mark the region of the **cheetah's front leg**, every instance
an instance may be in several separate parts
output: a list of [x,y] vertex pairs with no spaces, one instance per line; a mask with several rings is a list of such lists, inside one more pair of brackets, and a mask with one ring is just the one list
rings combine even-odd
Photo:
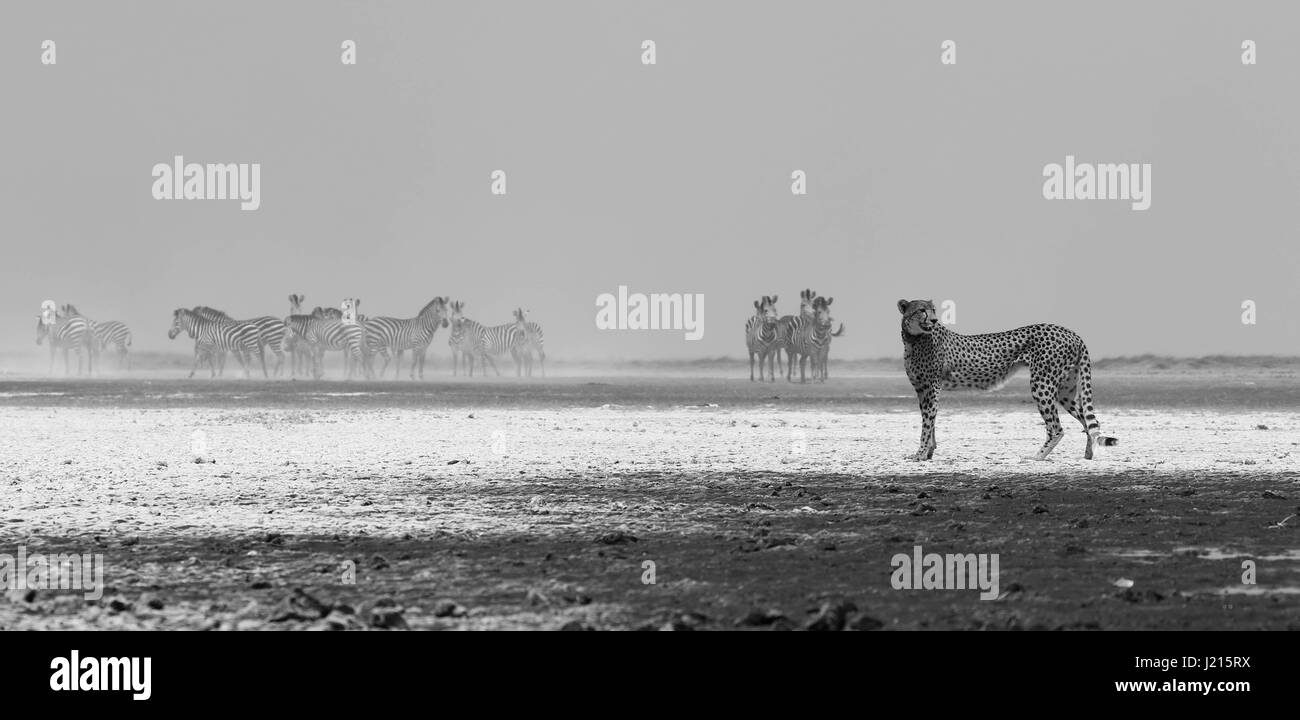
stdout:
[[926,461],[931,459],[937,446],[935,428],[939,391],[938,385],[933,385],[917,391],[922,419],[922,425],[920,446],[917,452],[911,459],[918,461]]

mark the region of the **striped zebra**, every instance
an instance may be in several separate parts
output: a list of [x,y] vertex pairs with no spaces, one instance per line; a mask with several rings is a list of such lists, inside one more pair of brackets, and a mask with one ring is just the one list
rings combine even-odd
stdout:
[[82,374],[82,355],[86,357],[86,375],[93,374],[94,349],[95,343],[88,320],[78,314],[64,315],[57,313],[53,323],[47,324],[38,315],[36,343],[39,347],[48,338],[50,351],[49,375],[53,375],[55,357],[58,351],[62,350],[65,363],[65,375],[70,375],[70,363],[68,354],[70,350],[76,351],[78,362],[78,375]]
[[792,382],[795,354],[794,338],[802,332],[804,325],[813,321],[813,303],[816,296],[814,291],[806,289],[800,292],[800,314],[796,316],[785,315],[778,320],[776,363],[778,369],[782,368],[780,352],[784,350],[786,355],[784,372],[788,381]]
[[[276,355],[276,362],[272,372],[278,377],[282,372],[284,359],[283,350],[283,343],[284,327],[282,319],[269,316],[261,316],[242,321],[233,319],[225,312],[206,306],[196,306],[193,311],[208,319],[251,323],[257,327],[261,346],[260,353],[264,355],[265,349],[269,348]],[[224,352],[220,359],[224,367]],[[265,362],[263,358],[264,374],[265,375]]]
[[438,328],[448,326],[447,307],[449,299],[445,297],[435,297],[420,310],[416,317],[403,319],[388,317],[372,317],[364,321],[367,340],[372,352],[377,352],[383,356],[384,364],[379,373],[381,379],[390,361],[389,352],[394,355],[395,378],[399,375],[402,353],[408,350],[412,351],[410,378],[415,380],[417,364],[421,380],[427,351]]
[[519,333],[515,322],[496,326],[484,326],[479,322],[463,317],[463,302],[458,309],[453,308],[452,322],[454,326],[458,325],[464,337],[461,341],[462,347],[469,345],[466,351],[471,357],[471,376],[472,374],[472,359],[477,358],[480,362],[481,367],[491,366],[498,377],[500,373],[493,358],[509,353],[514,357],[517,367],[521,360],[516,349],[516,337]]
[[108,351],[110,347],[115,348],[118,359],[118,367],[130,371],[130,363],[129,348],[132,342],[132,333],[124,323],[117,321],[107,321],[101,322],[89,321],[97,346],[97,351]]
[[473,362],[474,358],[473,345],[465,331],[462,314],[464,302],[459,301],[451,303],[450,335],[448,341],[448,345],[452,353],[452,361],[453,376],[457,375],[460,363],[463,359],[468,376],[473,376]]
[[833,338],[843,334],[844,329],[842,323],[838,332],[831,333],[832,322],[829,309],[833,299],[818,297],[813,302],[814,314],[813,320],[802,325],[793,340],[794,353],[800,357],[799,361],[801,382],[806,382],[806,362],[811,359],[813,379],[823,383],[828,376],[826,369],[830,343]]
[[[316,307],[310,315],[292,315],[284,320],[285,336],[296,342],[300,341],[309,348],[312,356],[312,373],[315,380],[323,377],[324,355],[325,351],[343,351],[346,377],[350,379],[359,368],[368,379],[373,377],[373,368],[367,343],[364,315],[357,315],[357,322],[350,324],[344,322],[341,309]],[[354,306],[359,307],[359,299]]]
[[512,353],[516,355],[517,370],[520,359],[524,362],[528,378],[532,376],[532,366],[533,354],[536,353],[540,361],[541,375],[545,378],[545,358],[543,330],[539,324],[526,320],[525,311],[521,308],[514,310],[516,333],[516,346]]
[[233,352],[243,367],[245,378],[250,376],[248,364],[254,353],[261,361],[265,377],[266,372],[265,361],[262,349],[263,344],[260,330],[255,323],[236,321],[220,317],[210,317],[190,309],[178,308],[174,310],[172,325],[168,333],[169,339],[174,339],[182,330],[196,340],[194,365],[188,377],[192,378],[197,370],[203,357],[207,355],[211,366],[211,377],[216,378],[217,353]]
[[[290,369],[291,377],[296,377],[300,374],[306,376],[309,370],[312,359],[311,349],[301,336],[295,336],[286,332],[283,336],[282,343],[283,350],[290,355]],[[306,299],[305,295],[291,293],[288,297],[290,304],[290,317],[309,317],[303,312],[302,304]],[[287,327],[288,317],[280,322]]]
[[745,333],[751,372],[751,382],[755,381],[754,374],[755,359],[758,359],[759,381],[763,380],[763,366],[766,361],[771,382],[775,381],[774,363],[779,350],[778,331],[779,322],[776,307],[778,296],[763,296],[762,301],[754,301],[755,314],[749,318],[746,324]]

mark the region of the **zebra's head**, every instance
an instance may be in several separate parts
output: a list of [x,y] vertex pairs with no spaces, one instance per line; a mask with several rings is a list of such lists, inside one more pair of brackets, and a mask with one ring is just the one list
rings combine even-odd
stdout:
[[910,301],[901,298],[896,304],[902,316],[902,328],[908,334],[913,336],[926,335],[932,333],[938,324],[937,312],[933,300],[916,300]]
[[450,304],[451,311],[450,318],[450,323],[453,328],[459,328],[460,323],[464,321],[463,310],[464,305],[463,301],[457,301]]
[[763,296],[762,300],[754,302],[756,317],[760,318],[764,325],[773,324],[778,321],[778,314],[776,308],[777,296]]
[[816,297],[813,302],[813,310],[815,321],[819,326],[829,326],[831,323],[830,311],[829,307],[833,302],[833,298]]
[[419,315],[423,316],[427,314],[432,314],[436,319],[436,325],[443,327],[448,327],[449,323],[448,318],[448,306],[449,298],[445,297],[436,297],[432,300],[420,311]]
[[302,314],[302,303],[306,300],[305,295],[297,294],[292,294],[288,296],[290,304],[290,315]]
[[806,289],[800,293],[801,300],[800,307],[800,315],[806,317],[811,317],[815,315],[815,311],[814,304],[816,300],[816,293],[810,289]]
[[173,321],[168,333],[169,339],[173,339],[183,330],[187,331],[192,337],[194,335],[193,330],[193,320],[195,316],[193,312],[184,308],[177,308],[173,314]]

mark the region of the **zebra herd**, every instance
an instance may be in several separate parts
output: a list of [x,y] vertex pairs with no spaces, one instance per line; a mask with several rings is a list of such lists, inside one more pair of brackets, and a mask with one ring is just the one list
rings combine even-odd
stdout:
[[800,383],[807,382],[806,368],[810,359],[812,379],[823,382],[828,378],[827,364],[831,340],[843,334],[844,328],[842,322],[837,332],[831,332],[833,323],[829,310],[834,298],[821,297],[809,288],[800,293],[801,302],[799,315],[779,316],[776,307],[778,296],[763,296],[761,300],[754,301],[755,313],[746,323],[746,339],[750,362],[751,382],[755,381],[754,372],[755,360],[758,359],[758,382],[763,380],[763,366],[766,361],[771,382],[775,382],[776,370],[782,370],[781,351],[786,353],[786,361],[783,371],[788,381],[793,382],[793,369],[797,357],[800,370]]
[[82,373],[83,355],[87,374],[92,373],[95,361],[99,354],[112,348],[116,351],[118,368],[130,369],[129,349],[132,341],[131,330],[124,324],[117,321],[97,322],[83,315],[72,304],[65,304],[53,311],[51,316],[38,316],[36,341],[38,346],[49,340],[50,356],[49,371],[52,375],[57,352],[62,349],[65,366],[65,374],[70,374],[69,352],[75,352],[78,360],[78,374]]
[[[206,359],[213,377],[220,373],[226,353],[234,353],[247,377],[254,358],[260,363],[264,377],[283,374],[284,354],[289,353],[290,376],[307,375],[319,380],[323,374],[325,352],[342,352],[346,377],[382,378],[390,364],[394,366],[394,378],[399,377],[403,353],[411,351],[410,379],[423,378],[427,351],[440,327],[451,327],[449,343],[453,357],[453,375],[462,360],[470,376],[476,361],[485,374],[487,364],[500,376],[492,357],[510,353],[516,364],[516,375],[532,375],[533,354],[538,355],[544,376],[545,359],[543,330],[537,323],[526,321],[522,308],[515,311],[515,322],[488,327],[463,316],[464,302],[452,302],[446,297],[434,297],[413,318],[369,317],[360,313],[361,299],[349,298],[343,301],[349,312],[336,308],[315,307],[310,313],[303,312],[304,295],[289,295],[290,314],[282,319],[267,316],[237,321],[220,311],[203,306],[175,309],[169,337],[174,338],[184,330],[196,343],[192,377]],[[267,371],[266,352],[275,354],[274,369]],[[377,355],[384,361],[376,374],[373,361]]]
[[[367,317],[359,312],[361,301],[352,297],[343,302],[350,310],[316,307],[310,312],[303,312],[304,295],[289,295],[290,311],[287,317],[264,316],[240,320],[208,305],[174,309],[168,336],[171,340],[183,333],[195,341],[191,379],[205,362],[212,378],[223,373],[226,357],[233,353],[247,378],[259,364],[264,377],[283,375],[287,353],[290,377],[323,378],[325,352],[336,351],[343,353],[345,377],[382,378],[392,363],[396,379],[400,374],[403,353],[411,351],[410,379],[423,378],[426,354],[439,327],[450,327],[449,345],[453,356],[453,374],[458,374],[461,364],[471,377],[476,363],[484,375],[489,364],[498,377],[500,373],[493,358],[509,354],[515,362],[517,375],[532,375],[534,355],[540,362],[541,374],[545,375],[544,335],[540,324],[526,320],[523,308],[514,310],[514,322],[489,327],[463,316],[464,302],[452,302],[446,297],[434,297],[413,318]],[[93,361],[101,350],[117,347],[123,368],[129,369],[130,330],[118,321],[98,323],[83,316],[73,305],[65,305],[37,321],[37,345],[49,338],[51,375],[57,350],[64,351],[65,373],[70,374],[69,351],[77,352],[79,375],[82,371],[82,356],[86,357],[86,373],[93,373]],[[374,356],[382,357],[384,363],[375,373]],[[268,369],[267,353],[274,355],[274,365]]]

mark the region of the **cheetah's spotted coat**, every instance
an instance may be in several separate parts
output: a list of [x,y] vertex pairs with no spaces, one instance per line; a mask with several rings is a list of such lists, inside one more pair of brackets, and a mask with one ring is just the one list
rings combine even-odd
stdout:
[[1116,438],[1102,436],[1093,410],[1090,361],[1086,347],[1079,336],[1067,328],[1049,324],[1035,324],[1003,332],[966,336],[951,331],[939,323],[933,302],[926,300],[900,300],[897,307],[902,315],[902,335],[905,351],[905,367],[910,381],[918,396],[922,418],[921,445],[913,459],[930,460],[936,448],[935,423],[940,389],[995,389],[1002,386],[1019,368],[1029,367],[1032,394],[1047,428],[1047,439],[1036,458],[1042,460],[1050,454],[1064,434],[1058,416],[1058,404],[1082,424],[1088,438],[1084,458],[1092,459],[1094,445],[1109,446],[1117,444]]

